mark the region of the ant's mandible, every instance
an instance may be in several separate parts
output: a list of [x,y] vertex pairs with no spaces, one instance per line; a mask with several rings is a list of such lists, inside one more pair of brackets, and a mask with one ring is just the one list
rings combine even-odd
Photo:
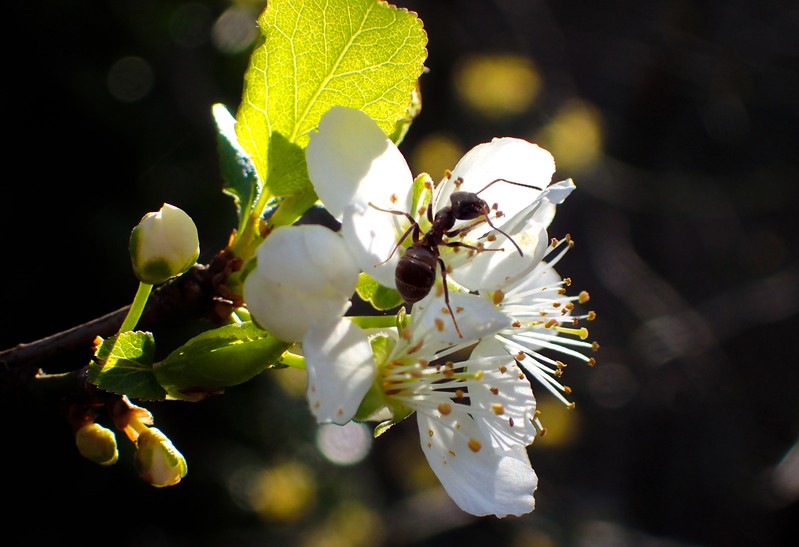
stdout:
[[[439,246],[462,247],[478,252],[487,251],[499,251],[503,249],[487,249],[460,242],[444,241],[444,237],[451,238],[472,230],[478,223],[473,223],[458,229],[452,230],[456,221],[465,221],[478,219],[505,236],[514,245],[522,257],[523,251],[510,236],[492,224],[488,216],[492,208],[477,195],[499,181],[519,186],[540,190],[538,187],[499,178],[492,181],[477,192],[455,191],[449,196],[450,204],[443,207],[434,214],[432,208],[432,197],[428,204],[426,215],[432,226],[423,234],[418,223],[408,212],[381,208],[371,203],[370,206],[380,211],[405,216],[412,224],[403,234],[386,260],[390,259],[409,235],[412,237],[412,243],[399,260],[395,272],[395,283],[400,296],[411,305],[427,296],[435,283],[438,266],[441,269],[445,303],[460,338],[462,335],[450,303],[446,280],[446,266],[440,257]],[[463,183],[462,177],[455,180],[456,188]]]

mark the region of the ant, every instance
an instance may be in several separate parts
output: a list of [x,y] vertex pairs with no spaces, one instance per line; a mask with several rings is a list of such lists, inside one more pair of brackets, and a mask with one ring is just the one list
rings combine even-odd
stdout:
[[[395,283],[400,296],[411,305],[427,296],[435,283],[438,266],[441,270],[445,301],[459,337],[463,337],[449,301],[446,266],[440,257],[439,246],[443,245],[454,248],[463,247],[477,252],[488,251],[502,251],[503,249],[487,249],[460,242],[444,241],[444,238],[452,238],[471,230],[480,222],[484,221],[493,229],[502,234],[514,245],[522,257],[523,252],[517,243],[506,233],[494,225],[488,216],[492,209],[478,194],[500,181],[519,186],[540,190],[538,187],[499,178],[492,181],[477,192],[455,191],[449,197],[450,203],[433,214],[432,199],[427,203],[426,216],[431,225],[427,232],[423,233],[415,219],[408,212],[380,208],[370,202],[370,206],[380,211],[405,216],[412,224],[403,234],[386,260],[390,259],[410,234],[412,238],[412,244],[400,258],[395,271]],[[479,221],[458,229],[452,230],[456,221],[465,221],[479,219]],[[462,185],[463,179],[459,177],[455,181],[456,189]]]

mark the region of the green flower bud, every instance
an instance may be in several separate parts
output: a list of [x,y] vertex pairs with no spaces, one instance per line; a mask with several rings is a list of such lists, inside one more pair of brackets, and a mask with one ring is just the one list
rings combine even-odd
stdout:
[[183,210],[165,203],[159,211],[146,214],[132,231],[129,246],[134,273],[141,282],[153,285],[162,283],[185,272],[194,265],[199,255],[199,242],[197,229],[193,221]]
[[88,423],[80,428],[76,433],[75,439],[78,450],[82,456],[100,465],[107,466],[114,464],[118,458],[118,452],[115,434],[107,428],[95,423]]
[[183,456],[163,433],[156,428],[146,428],[138,437],[136,450],[134,456],[134,463],[138,473],[142,479],[156,487],[170,486],[178,483],[187,474],[187,463]]

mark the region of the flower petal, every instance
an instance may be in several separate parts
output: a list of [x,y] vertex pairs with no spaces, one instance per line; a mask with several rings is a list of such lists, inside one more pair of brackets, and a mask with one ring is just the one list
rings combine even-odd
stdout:
[[535,417],[536,403],[529,380],[517,365],[515,359],[506,352],[505,348],[494,339],[490,338],[482,341],[475,347],[470,358],[469,371],[482,370],[483,374],[481,380],[467,380],[468,392],[472,405],[490,411],[475,415],[475,420],[483,433],[491,439],[494,446],[503,449],[508,449],[515,445],[527,446],[533,442],[536,432],[532,421]]
[[501,288],[531,272],[541,260],[548,245],[547,231],[541,226],[533,223],[526,230],[509,235],[522,251],[521,256],[513,244],[504,235],[494,232],[496,238],[484,246],[485,249],[504,249],[500,251],[487,250],[475,253],[448,253],[444,260],[451,268],[451,278],[459,284],[471,290],[495,290]]
[[501,312],[489,301],[476,295],[454,291],[449,292],[450,306],[455,316],[460,334],[456,328],[440,287],[434,287],[429,295],[414,305],[412,312],[412,340],[416,342],[426,338],[425,346],[433,348],[463,343],[491,335],[510,326],[511,318]]
[[[435,201],[437,209],[447,204],[451,192],[455,190],[454,180],[463,178],[463,184],[458,190],[478,193],[489,205],[498,204],[501,211],[509,218],[537,199],[550,182],[555,171],[555,163],[551,154],[537,145],[521,139],[506,137],[493,139],[490,143],[485,143],[478,145],[465,154],[454,168],[448,184],[444,185],[440,194]],[[502,179],[516,183],[535,187],[527,188],[506,182],[497,182],[482,191],[488,184],[498,179]]]
[[347,245],[337,233],[323,226],[308,224],[276,228],[257,249],[258,269],[263,276],[273,281],[292,285],[297,290],[311,291],[315,293],[338,294],[348,297],[353,294],[360,270],[354,263]]
[[302,343],[308,376],[307,395],[312,412],[320,423],[330,422],[342,425],[346,423],[353,417],[370,387],[376,372],[376,368],[370,344],[365,333],[350,321],[343,318],[326,324],[314,326],[305,336]]
[[396,146],[368,115],[357,109],[335,106],[322,116],[317,132],[311,134],[306,153],[309,176],[316,192],[328,211],[340,221],[347,205],[354,202],[365,204],[370,201],[385,208],[391,208],[390,198],[394,194],[398,208],[407,207],[413,178],[406,161]]
[[463,510],[476,516],[493,515],[504,517],[511,514],[517,516],[533,511],[535,504],[533,495],[537,485],[537,476],[531,467],[525,447],[518,445],[506,451],[497,449],[485,440],[476,424],[464,413],[453,412],[445,417],[417,411],[417,418],[421,444],[430,466],[453,501]]
[[324,323],[343,316],[351,304],[347,296],[337,295],[323,296],[296,289],[293,285],[271,280],[260,274],[259,270],[254,270],[247,277],[244,284],[243,295],[248,308],[257,324],[281,340],[290,341],[299,341],[314,324]]
[[378,210],[370,206],[358,203],[354,203],[346,208],[342,221],[342,235],[359,267],[383,286],[396,289],[395,278],[395,271],[401,254],[399,250],[393,252],[402,233],[402,229],[410,225],[405,218]]

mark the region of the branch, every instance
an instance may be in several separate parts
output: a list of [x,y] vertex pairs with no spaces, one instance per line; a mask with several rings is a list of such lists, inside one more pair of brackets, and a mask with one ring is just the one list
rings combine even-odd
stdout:
[[[183,275],[156,288],[151,295],[140,321],[139,328],[146,328],[164,321],[184,317],[206,317],[219,324],[233,309],[241,305],[239,299],[225,290],[224,283],[230,273],[239,269],[242,262],[225,249],[215,256],[208,265],[197,264]],[[29,343],[23,343],[0,352],[0,362],[7,367],[31,367],[59,354],[83,348],[89,348],[97,336],[107,337],[116,333],[121,325],[130,306],[126,306],[93,320]]]

